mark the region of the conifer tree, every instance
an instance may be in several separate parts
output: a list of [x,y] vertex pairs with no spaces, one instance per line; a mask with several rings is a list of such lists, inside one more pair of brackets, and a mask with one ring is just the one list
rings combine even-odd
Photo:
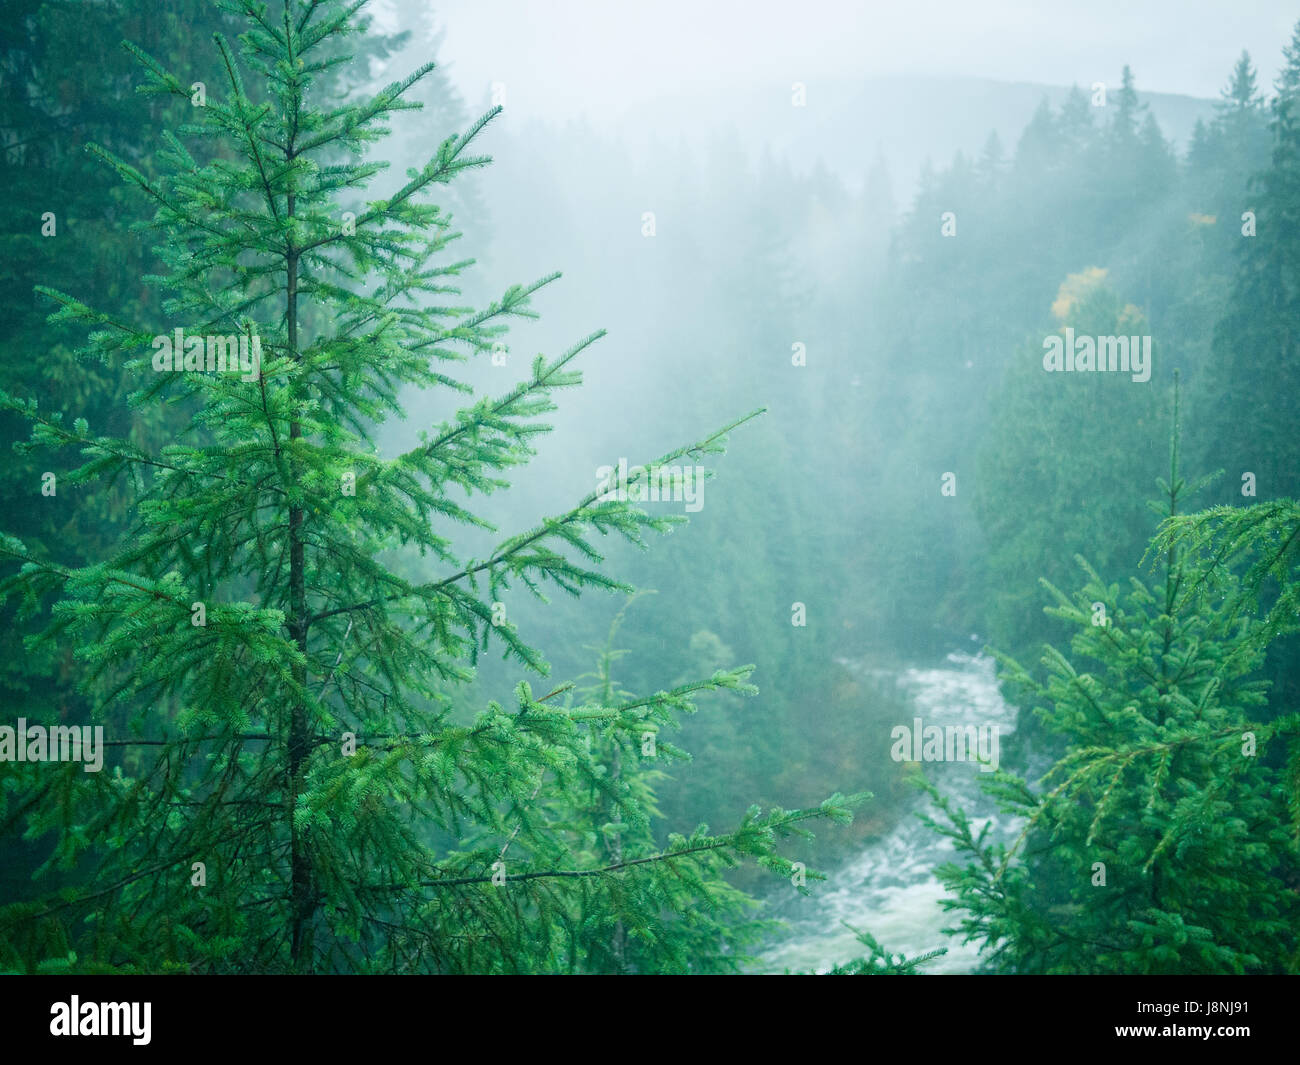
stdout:
[[[24,395],[51,396],[99,426],[122,417],[140,376],[124,374],[121,364],[88,363],[77,356],[85,332],[74,321],[51,327],[48,302],[32,290],[34,281],[71,292],[109,315],[159,316],[158,293],[140,282],[154,267],[148,247],[116,219],[135,193],[83,148],[89,140],[121,155],[148,175],[156,162],[140,144],[141,99],[134,91],[136,61],[123,49],[104,53],[79,46],[84,40],[116,41],[128,34],[151,54],[185,70],[192,94],[149,101],[149,120],[176,125],[192,115],[204,98],[197,90],[219,82],[218,52],[191,46],[217,30],[237,33],[240,19],[202,0],[179,0],[162,11],[146,0],[108,0],[94,5],[26,4],[9,12],[9,36],[0,65],[0,123],[7,146],[0,158],[7,195],[0,206],[0,329],[10,356],[0,367],[0,389]],[[0,469],[0,497],[6,501],[7,531],[34,542],[58,542],[60,561],[79,564],[103,555],[127,531],[129,494],[121,483],[88,498],[57,491],[28,506],[33,488],[52,467],[44,453],[15,456]],[[31,627],[17,624],[12,609],[0,614],[0,699],[14,719],[49,720],[83,719],[89,707],[67,679],[76,669],[71,646],[47,646],[44,656],[23,645]],[[39,843],[0,837],[0,899],[22,898],[32,891],[30,876],[41,860]],[[188,420],[177,408],[158,405],[132,412],[134,435],[143,446],[157,446]],[[30,433],[25,419],[0,413],[0,450],[11,454],[13,442]],[[336,67],[329,76],[330,91],[343,91],[360,63],[345,72]],[[363,40],[368,56],[379,57],[392,40],[371,34]]]
[[[1088,550],[1096,566],[1109,568],[1141,555],[1148,537],[1137,532],[1145,513],[1140,501],[1124,495],[1135,469],[1156,477],[1162,466],[1154,456],[1160,439],[1161,391],[1156,377],[1136,386],[1130,375],[1042,373],[1043,343],[1031,344],[1020,358],[1039,372],[1008,375],[990,417],[990,431],[978,455],[978,480],[973,505],[989,544],[977,563],[984,572],[982,614],[996,645],[1020,660],[1062,629],[1044,623],[1035,576],[1061,583],[1072,578],[1074,553]],[[1078,335],[1102,336],[1150,333],[1150,327],[1138,309],[1115,291],[1106,272],[1095,268],[1068,276],[1058,290],[1051,312],[1057,329],[1072,327]],[[1071,442],[1069,447],[1041,447],[1042,440]],[[1107,499],[1105,512],[1090,507],[1088,500]]]
[[1088,94],[1076,85],[1070,91],[1062,102],[1057,123],[1058,135],[1067,144],[1077,150],[1082,150],[1091,144],[1097,133],[1093,118],[1095,109]]
[[[49,288],[58,321],[91,329],[85,352],[137,375],[134,409],[165,403],[189,415],[188,429],[157,451],[13,395],[0,403],[34,423],[30,448],[79,449],[85,461],[59,476],[70,487],[121,479],[134,493],[132,533],[109,558],[87,566],[59,563],[57,549],[4,537],[0,551],[18,566],[0,590],[30,613],[49,595],[59,600],[35,646],[76,646],[100,718],[120,709],[132,731],[110,735],[107,771],[86,774],[78,764],[4,763],[3,822],[55,839],[49,865],[85,873],[77,888],[0,911],[0,964],[27,967],[73,952],[84,969],[215,971],[579,971],[622,967],[633,955],[640,970],[726,966],[714,917],[743,906],[720,874],[744,857],[789,876],[778,842],[817,818],[847,819],[855,796],[799,811],[750,809],[732,832],[652,837],[653,804],[636,772],[610,772],[610,752],[628,761],[707,691],[752,692],[746,666],[636,698],[607,683],[579,702],[563,683],[540,693],[521,679],[508,707],[494,701],[470,719],[456,697],[480,654],[494,648],[521,667],[545,675],[546,660],[500,611],[507,591],[625,589],[601,570],[596,535],[639,543],[674,524],[594,491],[566,510],[503,538],[485,558],[461,558],[452,542],[456,528],[489,529],[467,498],[506,487],[506,474],[527,461],[557,391],[580,383],[573,363],[602,333],[532,367],[504,396],[475,398],[401,454],[381,455],[371,438],[375,426],[402,413],[402,390],[470,391],[452,375],[457,361],[490,354],[511,319],[532,317],[531,297],[558,274],[509,290],[480,311],[458,306],[456,280],[470,262],[450,258],[451,220],[426,196],[487,158],[470,152],[494,108],[382,195],[368,191],[385,166],[364,156],[433,64],[359,102],[331,103],[321,90],[362,3],[235,0],[226,6],[247,22],[237,49],[214,37],[227,85],[177,134],[165,133],[157,179],[101,147],[92,150],[152,204],[166,322],[128,320]],[[152,94],[189,96],[189,83],[134,46]],[[260,364],[222,372],[215,337],[261,352]],[[744,417],[659,462],[715,455]],[[176,346],[180,370],[157,369],[176,327],[200,346]],[[713,943],[699,967],[691,947]],[[661,739],[655,757],[679,754]]]
[[[1248,182],[1268,165],[1270,138],[1264,99],[1257,86],[1256,73],[1248,53],[1243,52],[1234,67],[1215,107],[1215,116],[1209,125],[1198,118],[1187,154],[1187,164],[1192,208],[1218,222],[1221,244],[1235,251],[1242,246],[1242,212],[1255,206]],[[1209,303],[1208,293],[1200,302]]]
[[1257,87],[1256,73],[1248,52],[1244,50],[1234,67],[1227,86],[1221,92],[1222,100],[1215,106],[1220,114],[1247,113],[1257,110],[1263,101]]
[[1131,150],[1136,141],[1145,105],[1141,104],[1135,88],[1135,79],[1131,69],[1127,64],[1122,68],[1120,88],[1115,93],[1115,111],[1110,124],[1110,150],[1115,153]]
[[1060,122],[1045,95],[1040,101],[1034,113],[1022,131],[1016,145],[1015,160],[1017,168],[1033,172],[1044,171],[1055,161],[1061,139]]
[[1228,470],[1253,472],[1265,499],[1300,496],[1300,452],[1293,429],[1300,411],[1297,401],[1300,378],[1296,368],[1300,334],[1300,304],[1295,281],[1300,267],[1300,87],[1300,33],[1298,25],[1270,110],[1271,158],[1247,194],[1238,195],[1239,217],[1248,209],[1254,217],[1248,234],[1240,238],[1238,266],[1226,312],[1214,333],[1214,354],[1224,385],[1222,401],[1211,415],[1217,458]]
[[1041,685],[1008,658],[1009,676],[1035,699],[1034,713],[1049,730],[1067,739],[1067,750],[1037,788],[1003,770],[984,785],[1005,811],[1023,818],[1023,830],[1011,845],[986,841],[987,830],[931,788],[946,823],[927,818],[967,859],[938,870],[952,897],[943,905],[962,914],[957,932],[984,943],[986,964],[999,971],[1091,973],[1252,973],[1296,971],[1300,907],[1290,886],[1297,871],[1294,779],[1289,789],[1268,757],[1270,742],[1300,733],[1295,713],[1269,719],[1266,684],[1257,676],[1265,646],[1279,630],[1243,607],[1232,572],[1207,566],[1204,551],[1183,549],[1194,528],[1178,523],[1186,499],[1206,482],[1188,486],[1179,473],[1176,400],[1169,478],[1160,482],[1162,499],[1152,505],[1168,522],[1155,544],[1162,573],[1158,582],[1107,583],[1080,557],[1089,582],[1072,597],[1043,582],[1057,601],[1049,612],[1075,627],[1070,656],[1049,647],[1043,659],[1051,676]]

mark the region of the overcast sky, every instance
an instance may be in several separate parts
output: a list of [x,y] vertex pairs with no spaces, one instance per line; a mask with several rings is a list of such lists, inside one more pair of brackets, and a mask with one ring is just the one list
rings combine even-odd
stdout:
[[441,58],[468,101],[483,102],[493,81],[507,85],[509,108],[519,116],[611,118],[658,95],[693,89],[706,102],[710,88],[736,82],[803,81],[812,93],[817,79],[897,74],[961,75],[1059,85],[1113,83],[1125,61],[1133,65],[1140,90],[1216,96],[1242,47],[1250,50],[1265,86],[1271,86],[1300,5],[1280,0],[842,0],[463,0],[377,0],[372,10],[385,28],[395,24],[395,11],[421,11],[447,30]]

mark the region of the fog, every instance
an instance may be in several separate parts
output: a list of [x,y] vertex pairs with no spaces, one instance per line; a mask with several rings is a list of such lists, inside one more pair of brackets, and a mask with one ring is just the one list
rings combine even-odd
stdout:
[[[406,5],[381,6],[378,25],[418,38],[393,68],[437,55],[463,121],[503,104],[481,139],[494,164],[471,177],[456,218],[478,263],[468,290],[481,302],[505,285],[564,271],[535,301],[542,318],[512,332],[508,366],[474,370],[476,384],[496,390],[538,352],[557,354],[598,327],[609,334],[581,357],[585,386],[565,397],[524,483],[484,505],[503,531],[527,528],[590,491],[600,466],[643,462],[762,406],[768,413],[737,432],[689,525],[642,554],[614,546],[612,568],[655,597],[637,601],[620,632],[631,688],[662,687],[727,660],[756,662],[760,696],[743,708],[722,703],[682,733],[697,762],[674,772],[667,820],[737,816],[749,801],[811,802],[828,776],[886,793],[854,834],[904,830],[908,805],[879,741],[916,693],[862,688],[854,670],[934,664],[946,653],[1025,649],[1064,632],[1043,619],[1037,578],[1068,574],[1075,544],[1117,564],[1136,566],[1147,534],[1140,501],[1164,462],[1173,371],[1196,384],[1210,345],[1160,250],[1211,195],[1185,167],[1196,123],[1215,124],[1218,100],[1243,49],[1250,51],[1262,90],[1275,80],[1293,12],[1284,4],[856,4]],[[1097,542],[1097,523],[1054,517],[1026,563],[1010,562],[1022,464],[1053,466],[1040,451],[1070,450],[1078,438],[1049,416],[1036,439],[1011,418],[1023,366],[1064,293],[1092,270],[1150,323],[1162,355],[1151,390],[1126,396],[1128,415],[1098,394],[1084,408],[1125,423],[1134,465],[1079,494],[1047,474],[1043,493],[1064,492],[1075,509],[1104,508],[1124,532]],[[510,614],[538,634],[558,676],[583,670],[621,599],[593,606],[591,596],[542,607],[521,596]],[[929,843],[909,853],[921,902],[889,910],[904,947],[923,949],[936,928]],[[1075,123],[1066,164],[1034,163],[1036,113]],[[1147,135],[1144,161],[1115,155],[1124,67],[1137,87],[1131,135]],[[831,965],[824,904],[795,911],[813,947],[795,959]],[[975,684],[974,706],[1003,707],[980,659],[941,683]],[[397,125],[401,144],[432,142],[416,116]],[[1227,162],[1243,196],[1259,154]],[[1011,753],[1023,766],[1033,759],[1033,729]],[[889,835],[857,859],[875,871]],[[487,663],[481,676],[485,692],[508,682]],[[807,606],[807,628],[791,627],[792,603]],[[953,211],[955,233],[940,232],[945,211]]]
[[385,0],[375,8],[377,26],[389,31],[433,23],[446,29],[446,53],[455,85],[468,100],[483,100],[493,80],[511,85],[518,114],[561,121],[581,116],[615,122],[641,105],[692,93],[700,109],[697,121],[708,126],[711,108],[753,85],[867,79],[890,76],[981,79],[1048,86],[1088,85],[1114,76],[1118,61],[1130,63],[1153,90],[1212,99],[1242,47],[1257,57],[1262,80],[1271,84],[1279,68],[1278,42],[1290,34],[1294,9],[1285,3],[1222,4],[1201,0],[1154,0],[1136,5],[1117,0],[1044,4],[1031,1],[973,4],[950,0],[898,4],[878,2],[713,2],[597,3],[575,0],[536,4],[490,0],[454,0],[436,5]]
[[[170,870],[204,838],[230,927],[175,954],[193,971],[644,972],[1273,972],[1296,969],[1296,868],[1283,831],[1300,766],[1281,767],[1298,680],[1300,369],[1295,219],[1300,216],[1300,31],[1286,2],[520,2],[377,0],[350,41],[321,30],[331,60],[311,67],[293,50],[334,5],[273,4],[283,21],[186,0],[152,23],[141,0],[104,0],[88,30],[58,4],[31,4],[3,61],[5,162],[15,191],[3,430],[22,455],[4,474],[16,524],[3,538],[13,700],[27,720],[106,720],[110,788],[92,783],[55,811],[39,766],[25,766],[5,891],[37,913],[30,875],[57,847],[64,887],[94,866],[77,919],[133,898],[210,930],[206,898],[138,871],[154,860],[117,781],[160,779]],[[238,320],[267,351],[265,377],[153,377],[136,349],[179,327],[181,315]],[[85,943],[56,917],[0,960],[34,969]],[[435,62],[374,139],[350,105]],[[136,98],[137,71],[99,61],[100,39],[141,32],[157,93]],[[455,238],[426,276],[404,258],[411,229],[435,230],[449,215]],[[517,439],[489,402],[516,392],[556,403]],[[243,61],[250,91],[228,90],[212,30],[274,57]],[[499,335],[473,312],[553,274]],[[548,392],[533,368],[577,347],[576,378]],[[114,924],[142,971],[176,960]],[[639,517],[596,496],[667,520],[637,545],[617,531]],[[406,199],[394,191],[454,167],[450,144],[475,163]],[[629,474],[650,468],[657,495],[627,494]],[[211,133],[193,158],[163,138]],[[86,503],[101,473],[119,494]],[[33,618],[57,601],[45,644]],[[130,229],[157,210],[161,237]],[[77,434],[122,431],[129,447]]]

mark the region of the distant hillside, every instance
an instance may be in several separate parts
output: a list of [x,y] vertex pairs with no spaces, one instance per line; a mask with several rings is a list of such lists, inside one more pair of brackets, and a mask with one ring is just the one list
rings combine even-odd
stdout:
[[[881,77],[857,80],[808,80],[806,107],[792,107],[790,86],[725,87],[703,98],[696,94],[668,97],[628,112],[618,131],[635,155],[677,140],[702,141],[731,126],[754,159],[767,147],[801,172],[812,171],[818,161],[857,189],[880,152],[892,175],[894,193],[900,204],[909,201],[921,164],[928,157],[937,166],[947,163],[956,151],[978,154],[991,130],[996,130],[1008,155],[1043,97],[1057,107],[1069,91],[1067,87],[966,78]],[[1151,108],[1166,136],[1183,150],[1197,118],[1211,116],[1214,101],[1182,95],[1138,92],[1142,102]],[[1107,83],[1109,107],[1097,109],[1099,122],[1112,105],[1119,81],[1118,70]]]

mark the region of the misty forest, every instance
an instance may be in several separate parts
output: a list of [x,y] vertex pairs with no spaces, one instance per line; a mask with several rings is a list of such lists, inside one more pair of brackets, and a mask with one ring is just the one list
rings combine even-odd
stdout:
[[[0,26],[0,345],[0,971],[11,973],[870,974],[1279,974],[1300,972],[1300,27],[1284,18],[1265,55],[1242,40],[1207,40],[1215,89],[1166,92],[1115,33],[1090,77],[1062,60],[1063,83],[754,63],[754,78],[703,92],[676,85],[673,63],[616,121],[531,103],[528,81],[488,77],[497,43],[484,27],[414,0],[6,0]],[[547,7],[496,5],[503,32],[548,52]],[[639,14],[599,48],[634,66]],[[884,7],[846,5],[842,18],[889,27]]]

